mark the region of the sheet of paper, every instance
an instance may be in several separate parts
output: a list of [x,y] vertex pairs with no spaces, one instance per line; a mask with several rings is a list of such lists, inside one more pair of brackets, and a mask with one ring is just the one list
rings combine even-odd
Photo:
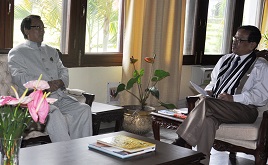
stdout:
[[205,90],[196,84],[190,81],[190,83],[194,88],[195,90],[204,96],[209,96]]

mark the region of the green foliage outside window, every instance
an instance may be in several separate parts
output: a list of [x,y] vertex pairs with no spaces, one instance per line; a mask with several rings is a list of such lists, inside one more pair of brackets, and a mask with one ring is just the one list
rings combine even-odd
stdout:
[[[120,0],[88,0],[87,4],[86,25],[86,36],[85,52],[118,52],[118,47],[119,39],[118,30],[119,24],[118,26]],[[63,32],[67,29],[67,27],[63,27],[62,22],[67,22],[66,17],[67,16],[63,16],[63,13],[68,13],[67,10],[62,8],[69,5],[63,5],[63,3],[68,3],[68,1],[58,0],[15,0],[14,21],[14,38],[13,47],[24,41],[23,36],[20,30],[20,24],[23,18],[31,14],[40,15],[45,26],[46,27],[45,32],[44,42],[54,47],[59,48],[61,43],[61,39],[66,37]]]

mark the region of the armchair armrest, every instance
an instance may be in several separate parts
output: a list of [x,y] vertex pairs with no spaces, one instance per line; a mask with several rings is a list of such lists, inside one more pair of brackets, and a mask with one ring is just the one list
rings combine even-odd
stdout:
[[268,135],[268,129],[267,131],[268,125],[268,110],[264,111],[263,114],[261,124],[259,129],[258,136],[259,137],[257,142],[258,144],[256,145],[261,144],[265,144],[260,146],[265,148],[264,149],[267,147]]
[[88,93],[82,90],[78,89],[74,89],[66,88],[67,93],[73,97],[75,97],[78,101],[83,102],[89,105],[90,106],[92,106],[92,102],[94,101],[95,97],[95,95],[90,93]]
[[200,99],[198,98],[201,96],[198,95],[194,95],[196,96],[187,96],[186,98],[188,109],[188,115],[195,106],[196,101]]
[[92,106],[92,104],[95,98],[95,95],[90,93],[83,92],[82,95],[83,93],[83,95],[86,99],[85,103],[89,105],[90,106]]

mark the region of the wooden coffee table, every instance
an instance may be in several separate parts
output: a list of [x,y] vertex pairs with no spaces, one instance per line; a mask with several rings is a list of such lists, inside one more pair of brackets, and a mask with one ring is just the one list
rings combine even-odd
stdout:
[[[205,156],[202,153],[188,149],[144,137],[123,131],[111,133],[77,139],[68,141],[53,143],[25,148],[21,148],[19,157],[20,165],[86,165],[91,164],[96,165],[152,165],[156,164],[161,165],[184,165],[199,164],[200,160]],[[156,151],[142,155],[130,158],[125,159],[121,159],[108,154],[91,149],[88,149],[88,144],[96,142],[97,139],[111,136],[120,134],[125,135],[146,141],[156,144]]]
[[156,112],[153,112],[151,113],[152,117],[152,127],[155,140],[160,140],[160,126],[165,128],[168,129],[177,129],[180,124],[185,120],[183,119],[182,119],[174,117],[161,114]]
[[97,135],[99,134],[100,124],[103,122],[110,122],[115,121],[115,125],[114,130],[116,132],[122,130],[123,116],[124,112],[123,107],[106,104],[97,102],[93,102],[92,105],[92,115],[93,131],[93,135]]

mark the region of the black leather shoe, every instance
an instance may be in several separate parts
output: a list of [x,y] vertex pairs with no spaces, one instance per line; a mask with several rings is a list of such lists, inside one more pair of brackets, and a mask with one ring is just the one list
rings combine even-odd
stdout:
[[187,142],[182,138],[180,136],[176,139],[175,140],[172,144],[175,145],[183,147],[186,147]]

